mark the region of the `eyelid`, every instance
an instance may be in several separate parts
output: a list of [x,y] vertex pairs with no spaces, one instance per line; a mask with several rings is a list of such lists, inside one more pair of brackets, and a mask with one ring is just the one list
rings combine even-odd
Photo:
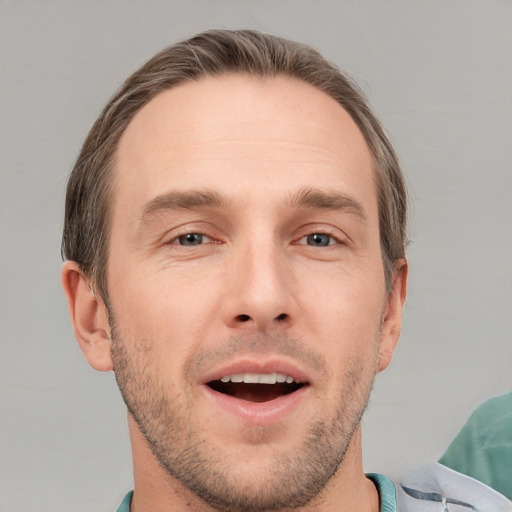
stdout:
[[213,230],[208,228],[209,227],[201,226],[187,225],[180,226],[169,231],[163,238],[163,245],[182,245],[178,243],[180,237],[185,236],[189,234],[196,234],[201,235],[208,240],[207,241],[203,241],[202,245],[213,243],[222,243],[218,236],[213,234]]
[[202,236],[202,243],[201,243],[197,245],[202,245],[210,243],[217,243],[217,242],[207,235],[198,231],[189,231],[191,232],[184,233],[176,236],[168,242],[166,243],[169,245],[173,245],[186,246],[183,244],[179,243],[179,239],[185,236],[193,234]]
[[[310,235],[317,234],[326,235],[334,239],[337,243],[328,245],[323,247],[327,247],[335,245],[346,245],[350,244],[351,240],[343,231],[338,228],[332,227],[330,226],[314,224],[314,225],[303,226],[298,232],[295,238],[294,244],[299,244],[300,241],[306,238]],[[306,245],[305,243],[299,245]]]
[[[302,245],[313,248],[318,249],[325,249],[331,247],[339,246],[341,245],[345,245],[344,242],[338,239],[329,233],[315,232],[306,235],[299,239],[295,244],[298,245]],[[316,244],[309,244],[307,239],[312,235],[322,235],[330,238],[328,245]]]
[[[308,244],[308,238],[313,235],[319,235],[329,237],[329,243],[326,245],[317,245],[316,247],[327,247],[335,245],[339,245],[341,242],[335,238],[335,237],[330,234],[326,233],[316,232],[315,233],[311,233],[302,237],[303,238],[299,239],[297,243],[300,245],[308,245],[312,247],[316,246],[313,244]],[[305,242],[301,241],[305,240]]]

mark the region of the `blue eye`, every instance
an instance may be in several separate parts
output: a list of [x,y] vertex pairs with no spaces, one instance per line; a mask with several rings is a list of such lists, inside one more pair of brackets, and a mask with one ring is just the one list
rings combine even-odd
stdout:
[[187,234],[179,236],[176,240],[176,241],[179,245],[186,246],[196,246],[202,244],[205,237],[201,234],[197,233],[187,233]]
[[331,236],[326,234],[318,233],[314,233],[306,236],[306,243],[311,246],[324,247],[331,245],[333,240]]

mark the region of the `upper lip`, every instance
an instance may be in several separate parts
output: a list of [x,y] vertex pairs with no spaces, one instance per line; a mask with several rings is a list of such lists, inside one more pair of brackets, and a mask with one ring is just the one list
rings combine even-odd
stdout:
[[214,368],[203,375],[201,379],[202,385],[212,381],[219,380],[223,377],[230,375],[250,373],[253,374],[265,374],[278,373],[290,376],[294,379],[294,382],[311,384],[311,377],[303,370],[295,364],[282,359],[272,359],[261,360],[247,359],[242,359]]

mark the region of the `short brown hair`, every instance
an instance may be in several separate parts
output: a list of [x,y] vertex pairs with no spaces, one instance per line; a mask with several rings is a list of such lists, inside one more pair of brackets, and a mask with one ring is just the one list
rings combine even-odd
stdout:
[[119,139],[135,114],[159,93],[187,81],[196,81],[204,77],[236,73],[254,75],[261,77],[289,76],[310,84],[334,99],[347,111],[361,131],[372,154],[378,193],[380,240],[387,288],[390,288],[396,260],[405,257],[407,194],[398,158],[380,123],[371,111],[364,96],[355,83],[322,57],[316,50],[296,42],[250,30],[211,30],[171,46],[158,53],[129,77],[108,103],[92,127],[84,143],[68,181],[62,247],[62,257],[78,263],[104,301],[108,304],[107,275],[109,227],[109,206],[112,200],[111,175]]

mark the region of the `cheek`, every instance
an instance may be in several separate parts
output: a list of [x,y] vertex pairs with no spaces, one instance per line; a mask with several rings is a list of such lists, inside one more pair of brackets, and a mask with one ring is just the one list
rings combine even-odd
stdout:
[[157,357],[176,360],[186,357],[199,341],[204,338],[206,325],[210,327],[218,316],[216,313],[215,288],[208,280],[202,279],[200,275],[194,274],[185,277],[169,269],[157,273],[150,269],[137,273],[132,269],[125,269],[131,279],[122,279],[122,272],[112,272],[111,300],[116,316],[116,322],[123,331],[130,333],[133,338],[152,340]]
[[326,267],[315,272],[302,272],[294,277],[297,284],[295,294],[300,304],[300,310],[304,315],[314,317],[321,325],[328,326],[334,329],[340,329],[355,334],[374,330],[377,323],[375,319],[380,321],[385,295],[385,285],[383,271],[375,270],[369,265],[367,270],[351,269],[334,269]]
[[384,278],[378,273],[371,274],[366,273],[364,279],[361,273],[339,272],[335,274],[316,274],[316,279],[305,279],[297,294],[300,299],[300,321],[306,339],[311,338],[317,342],[329,361],[336,362],[337,367],[350,365],[352,361],[369,359],[368,364],[378,356],[379,336],[385,292]]

